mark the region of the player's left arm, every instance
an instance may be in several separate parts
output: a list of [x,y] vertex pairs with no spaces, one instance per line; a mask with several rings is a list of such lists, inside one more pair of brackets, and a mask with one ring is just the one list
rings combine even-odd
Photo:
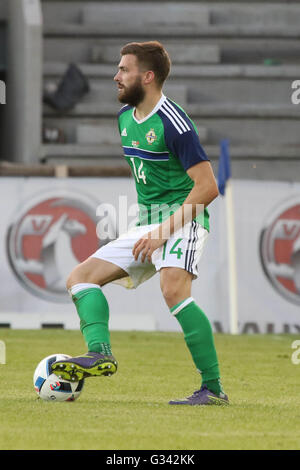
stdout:
[[154,231],[150,232],[143,237],[134,245],[133,254],[136,261],[140,253],[142,253],[141,260],[143,263],[146,257],[150,262],[153,251],[163,245],[168,238],[185,224],[191,221],[211,203],[219,194],[218,189],[211,165],[209,161],[201,161],[187,169],[187,173],[194,182],[194,185],[181,207],[173,214],[156,228]]
[[170,237],[175,232],[183,227],[183,225],[191,221],[205,209],[219,194],[218,188],[211,165],[209,161],[202,161],[187,169],[187,173],[194,182],[194,185],[186,199],[180,208],[156,229],[159,233],[161,238],[165,240],[164,234],[170,233]]
[[211,165],[209,161],[202,161],[190,167],[187,171],[190,178],[194,181],[194,185],[191,191],[185,201],[183,205],[188,204],[193,204],[193,214],[192,219],[198,214],[196,213],[197,209],[196,205],[202,204],[205,208],[217,197],[219,193],[218,188]]

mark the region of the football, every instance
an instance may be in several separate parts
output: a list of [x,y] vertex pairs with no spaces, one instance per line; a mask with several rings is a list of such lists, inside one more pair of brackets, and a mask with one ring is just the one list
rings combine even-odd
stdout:
[[75,401],[80,395],[84,384],[84,380],[74,382],[70,382],[59,377],[51,371],[51,366],[55,361],[70,358],[71,356],[64,354],[54,354],[49,356],[48,356],[40,361],[35,370],[33,377],[33,382],[35,390],[41,399],[47,401],[57,401],[61,402],[66,401]]

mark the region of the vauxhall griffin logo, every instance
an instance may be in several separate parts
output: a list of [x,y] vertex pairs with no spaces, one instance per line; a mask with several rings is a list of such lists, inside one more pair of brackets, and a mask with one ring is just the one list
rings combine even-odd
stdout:
[[269,280],[277,291],[288,300],[299,305],[300,305],[300,195],[298,197],[285,201],[274,209],[272,215],[268,218],[260,238],[260,253],[262,265],[265,273]]
[[65,284],[66,279],[71,270],[79,263],[83,261],[100,247],[96,232],[96,209],[98,204],[88,196],[81,193],[68,191],[52,191],[36,197],[28,201],[15,216],[9,228],[7,235],[7,252],[11,267],[17,278],[26,289],[39,297],[56,302],[68,301]]

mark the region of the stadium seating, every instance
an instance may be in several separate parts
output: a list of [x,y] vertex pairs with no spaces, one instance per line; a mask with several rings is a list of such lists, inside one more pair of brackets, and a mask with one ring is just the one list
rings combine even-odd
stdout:
[[[6,41],[7,29],[6,16],[5,5],[0,3],[0,81],[0,135],[3,136],[4,133],[4,108],[1,104],[5,102],[3,94],[3,88],[6,78],[7,65],[6,48]],[[0,160],[4,152],[4,137],[0,138]],[[6,99],[6,92],[5,97]]]
[[[213,162],[219,156],[219,141],[225,137],[230,140],[232,157],[234,161],[233,175],[237,177],[270,178],[292,177],[300,158],[300,135],[299,130],[300,106],[291,104],[292,81],[300,77],[300,5],[296,2],[224,2],[220,1],[202,2],[99,2],[53,1],[47,0],[42,2],[44,21],[44,88],[55,87],[71,62],[76,63],[89,81],[91,89],[71,112],[60,114],[45,104],[43,112],[44,127],[61,129],[65,137],[64,143],[48,143],[43,145],[41,160],[48,162],[96,163],[94,161],[122,163],[116,116],[119,106],[116,97],[116,88],[112,78],[116,72],[120,47],[126,42],[159,39],[170,53],[173,63],[171,76],[165,87],[165,93],[184,107],[197,124],[202,142]],[[282,161],[289,162],[288,168],[282,168]]]

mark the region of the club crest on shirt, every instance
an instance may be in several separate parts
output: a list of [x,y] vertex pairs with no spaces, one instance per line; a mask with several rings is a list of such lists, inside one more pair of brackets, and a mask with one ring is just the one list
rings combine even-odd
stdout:
[[150,129],[150,130],[146,135],[146,139],[148,143],[149,144],[151,145],[153,143],[157,140],[157,137],[155,133],[154,129]]

